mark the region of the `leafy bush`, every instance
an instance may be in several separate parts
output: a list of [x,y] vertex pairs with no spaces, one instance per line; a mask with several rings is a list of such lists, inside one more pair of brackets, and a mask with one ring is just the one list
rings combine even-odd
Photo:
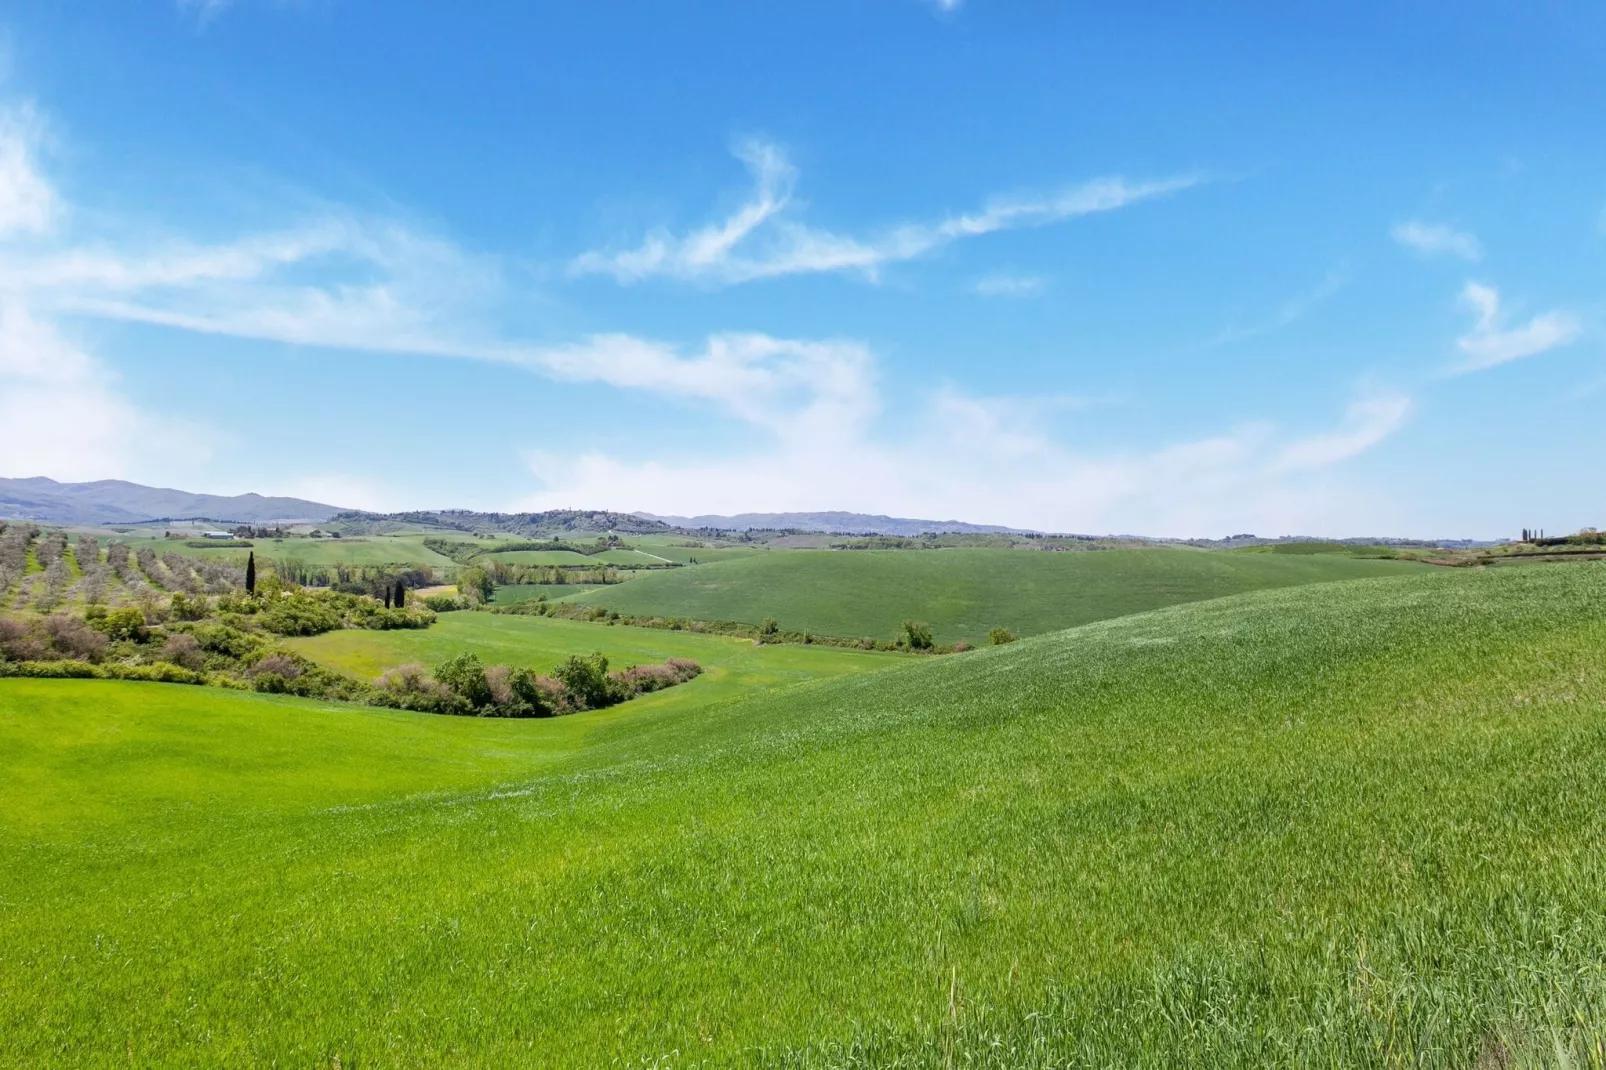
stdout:
[[911,650],[924,650],[931,649],[934,644],[932,632],[929,626],[925,623],[906,619],[901,624],[904,644]]
[[457,577],[457,584],[460,594],[471,601],[489,602],[494,594],[495,588],[493,579],[486,569],[476,566],[463,569]]
[[123,607],[89,619],[89,624],[101,632],[111,641],[143,641],[148,635],[146,618],[138,607]]
[[1014,642],[1020,637],[1003,627],[994,627],[988,633],[990,644],[996,646]]
[[350,623],[357,627],[373,630],[418,629],[427,628],[436,621],[435,613],[427,608],[386,608],[374,606],[370,609],[368,600],[362,600],[365,608],[350,619]]
[[100,667],[85,662],[72,660],[26,660],[0,663],[0,675],[16,677],[51,678],[100,678],[104,675]]
[[210,612],[210,606],[208,600],[204,595],[190,596],[182,592],[175,592],[170,601],[170,614],[173,619],[184,621],[197,621],[206,618]]
[[383,706],[439,713],[464,713],[472,711],[468,703],[432,677],[424,666],[419,664],[409,664],[388,670],[376,681],[374,694],[370,701]]
[[576,708],[603,708],[617,703],[629,697],[608,675],[608,659],[599,651],[587,657],[571,656],[555,669],[553,675],[564,687]]
[[492,697],[484,666],[476,654],[466,651],[438,665],[434,671],[435,678],[474,708],[491,704]]
[[190,684],[202,684],[207,682],[207,678],[199,673],[166,661],[158,661],[148,665],[132,665],[110,664],[98,667],[103,678],[124,680]]
[[341,628],[343,622],[340,614],[326,599],[300,594],[293,594],[272,600],[267,609],[260,614],[259,619],[262,627],[281,636],[302,636],[320,634]]
[[261,638],[224,623],[197,626],[189,632],[204,651],[223,655],[233,659],[248,659],[261,648],[264,642]]
[[491,698],[490,704],[483,712],[493,716],[516,717],[543,717],[566,711],[569,706],[564,686],[552,678],[539,675],[528,669],[495,664],[484,671]]
[[457,597],[453,595],[443,594],[433,594],[421,599],[424,607],[436,613],[454,611],[463,608]]
[[610,674],[615,690],[623,693],[626,697],[660,690],[683,683],[701,674],[702,670],[698,662],[688,659],[672,658],[661,665],[635,666]]

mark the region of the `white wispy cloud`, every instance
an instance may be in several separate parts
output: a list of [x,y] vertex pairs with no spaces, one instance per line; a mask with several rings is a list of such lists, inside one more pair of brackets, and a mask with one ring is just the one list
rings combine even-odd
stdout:
[[886,265],[912,260],[956,241],[1006,230],[1044,226],[1095,213],[1105,212],[1186,189],[1202,181],[1195,175],[1136,182],[1119,177],[1100,178],[1050,193],[995,198],[978,210],[929,222],[899,224],[859,238],[808,226],[794,218],[796,171],[781,148],[769,142],[749,141],[734,150],[755,180],[750,197],[725,219],[678,235],[664,228],[650,233],[636,246],[622,250],[585,252],[570,263],[571,275],[606,274],[625,284],[657,276],[714,284],[736,284],[794,274],[852,272],[874,281]]
[[60,200],[52,187],[41,175],[38,165],[38,153],[45,136],[43,123],[31,105],[0,108],[0,235],[23,233],[45,233],[55,223],[61,209]]
[[1286,301],[1274,314],[1263,320],[1242,326],[1232,325],[1204,342],[1203,349],[1215,348],[1254,338],[1265,336],[1286,328],[1304,317],[1344,288],[1349,282],[1348,266],[1341,266],[1329,272],[1318,284]]
[[154,465],[181,459],[190,465],[203,459],[210,445],[205,429],[147,414],[123,397],[116,375],[48,321],[34,316],[23,302],[0,295],[0,429],[0,472],[12,475],[42,475],[64,480],[87,480],[148,474]]
[[994,273],[977,278],[972,284],[971,289],[976,293],[983,296],[1020,298],[1038,296],[1046,289],[1047,282],[1043,277],[1002,273]]
[[1066,447],[1035,421],[1032,398],[978,398],[947,390],[936,396],[911,431],[892,441],[858,432],[797,438],[778,434],[767,445],[732,456],[629,459],[598,452],[532,454],[526,461],[544,488],[518,505],[539,510],[591,502],[661,513],[842,509],[916,516],[980,518],[1049,530],[1216,534],[1248,529],[1266,531],[1351,530],[1376,518],[1378,502],[1333,477],[1343,462],[1379,444],[1404,423],[1411,403],[1401,396],[1357,401],[1336,428],[1297,435],[1260,421],[1211,435],[1137,451],[1084,452]]
[[[191,461],[203,456],[208,446],[204,431],[178,421],[154,419],[123,398],[115,374],[62,331],[50,317],[37,314],[27,294],[0,281],[0,429],[0,472],[24,475],[43,475],[61,479],[92,479],[139,474],[146,462],[184,452]],[[61,198],[39,168],[39,150],[44,138],[44,125],[30,104],[0,106],[0,252],[19,242],[30,245],[54,230],[65,213]]]
[[1391,234],[1396,242],[1421,256],[1452,255],[1471,262],[1478,262],[1483,257],[1483,248],[1478,238],[1469,232],[1457,229],[1445,224],[1425,223],[1418,220],[1409,220],[1392,227]]
[[1515,326],[1506,326],[1498,290],[1491,286],[1469,281],[1461,293],[1462,304],[1474,313],[1473,328],[1458,339],[1458,346],[1468,358],[1453,370],[1459,373],[1483,370],[1513,361],[1534,356],[1574,342],[1581,334],[1582,326],[1577,317],[1565,311],[1553,310],[1535,315],[1525,323]]
[[1278,455],[1275,466],[1278,471],[1291,472],[1316,469],[1342,462],[1371,449],[1399,430],[1406,422],[1412,409],[1412,399],[1403,394],[1389,393],[1359,399],[1350,404],[1343,425],[1331,430],[1307,436],[1285,446]]

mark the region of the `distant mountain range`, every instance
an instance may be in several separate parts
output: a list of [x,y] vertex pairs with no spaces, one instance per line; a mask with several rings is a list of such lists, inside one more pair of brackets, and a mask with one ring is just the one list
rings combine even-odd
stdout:
[[731,531],[743,531],[757,529],[785,529],[827,533],[911,536],[927,533],[989,534],[1031,534],[1030,530],[993,525],[974,524],[952,520],[940,521],[836,511],[820,512],[746,513],[731,515],[667,516],[638,512],[632,515],[677,527],[692,529],[707,528]]
[[152,520],[201,518],[221,522],[254,523],[291,520],[321,522],[343,511],[338,507],[290,497],[267,497],[253,493],[234,496],[221,496],[150,487],[117,480],[66,484],[42,477],[18,479],[0,479],[0,517],[63,524],[132,524]]

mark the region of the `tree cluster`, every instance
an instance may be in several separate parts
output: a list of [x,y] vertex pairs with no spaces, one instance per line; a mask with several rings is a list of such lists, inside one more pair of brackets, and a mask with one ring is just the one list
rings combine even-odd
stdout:
[[439,713],[493,717],[547,717],[616,705],[640,694],[678,685],[696,677],[702,670],[695,661],[673,658],[660,665],[635,666],[610,672],[608,660],[602,653],[570,657],[546,676],[525,668],[483,664],[477,655],[466,651],[438,665],[431,671],[415,663],[389,670],[375,682],[375,703]]

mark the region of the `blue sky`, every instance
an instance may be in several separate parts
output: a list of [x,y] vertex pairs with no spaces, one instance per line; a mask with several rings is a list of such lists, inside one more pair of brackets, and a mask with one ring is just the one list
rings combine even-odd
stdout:
[[1081,4],[1014,0],[450,5],[346,0],[129,0],[0,6],[0,473],[74,479],[117,477],[207,491],[293,493],[361,507],[612,508],[667,513],[847,509],[1089,532],[1489,536],[1602,522],[1606,267],[1606,8],[1587,3]]

